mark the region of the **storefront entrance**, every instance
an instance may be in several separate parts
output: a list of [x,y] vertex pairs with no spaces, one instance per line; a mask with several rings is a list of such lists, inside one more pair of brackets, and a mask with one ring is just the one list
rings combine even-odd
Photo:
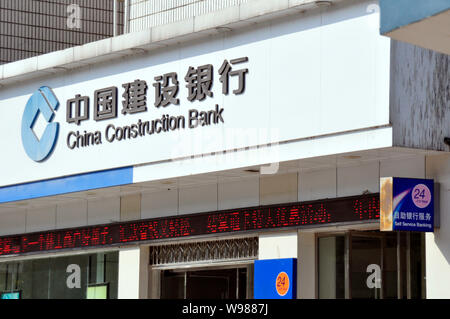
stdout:
[[161,272],[161,299],[247,299],[247,294],[248,280],[247,276],[248,274],[247,267],[242,268],[216,269],[193,270],[187,271],[168,270]]
[[340,234],[332,234],[318,236],[318,284],[319,298],[323,299],[338,298],[351,298],[355,299],[362,298],[384,299],[393,298],[425,298],[425,262],[424,239],[423,234],[417,233],[400,232],[384,233],[376,231],[370,232],[348,232]]
[[253,299],[253,264],[258,255],[258,237],[253,237],[195,241],[172,244],[162,244],[149,247],[150,261],[151,286],[149,288],[151,298],[162,299]]

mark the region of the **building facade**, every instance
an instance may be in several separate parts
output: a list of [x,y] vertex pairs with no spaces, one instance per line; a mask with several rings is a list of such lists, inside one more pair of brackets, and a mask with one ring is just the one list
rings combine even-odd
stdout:
[[[332,1],[297,0],[197,1],[124,1],[124,34],[11,63],[0,66],[0,132],[2,151],[0,170],[0,291],[2,298],[212,298],[223,299],[280,298],[449,298],[450,292],[441,282],[450,279],[449,248],[450,225],[446,214],[450,207],[449,102],[449,55],[394,40],[380,34],[380,7],[377,1],[344,0]],[[423,224],[434,215],[434,224],[426,231],[382,231],[381,216],[385,209],[382,182],[385,177],[418,179],[435,187],[425,206],[435,209],[410,218]]]
[[[68,48],[114,36],[115,30],[119,34],[123,34],[123,2],[119,2],[99,0],[92,1],[75,0],[71,1],[61,0],[40,1],[36,0],[5,0],[0,2],[0,45],[1,49],[0,64],[12,62],[43,54]],[[113,27],[115,22],[117,30]]]

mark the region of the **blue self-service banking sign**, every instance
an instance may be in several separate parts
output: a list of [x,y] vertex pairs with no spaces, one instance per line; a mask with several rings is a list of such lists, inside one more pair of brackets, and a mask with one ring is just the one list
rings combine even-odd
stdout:
[[254,299],[296,299],[297,273],[297,260],[294,258],[287,258],[285,259],[255,260],[254,268]]
[[406,178],[389,177],[380,179],[380,231],[407,231],[430,232],[434,232],[434,181],[430,179],[422,179]]

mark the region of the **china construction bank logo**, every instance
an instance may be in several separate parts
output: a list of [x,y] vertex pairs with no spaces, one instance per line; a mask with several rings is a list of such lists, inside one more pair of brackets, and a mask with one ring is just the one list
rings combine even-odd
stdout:
[[[59,123],[52,122],[54,118],[55,112],[59,106],[59,102],[51,88],[44,86],[40,88],[31,96],[26,105],[22,119],[22,125],[21,130],[23,146],[28,156],[33,160],[37,162],[42,162],[50,155],[57,141],[59,129]],[[36,128],[40,115],[46,121],[46,125],[42,134],[38,134]]]

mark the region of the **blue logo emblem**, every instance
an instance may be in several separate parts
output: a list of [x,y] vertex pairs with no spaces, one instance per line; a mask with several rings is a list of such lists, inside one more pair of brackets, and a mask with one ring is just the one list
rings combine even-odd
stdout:
[[[50,155],[56,143],[59,130],[59,123],[52,123],[55,112],[59,106],[59,102],[53,92],[49,87],[44,86],[40,88],[31,96],[26,105],[22,120],[22,127],[21,129],[23,146],[28,156],[33,160],[37,162],[42,162]],[[47,125],[40,139],[34,133],[33,128],[40,114],[41,114],[47,123]]]

